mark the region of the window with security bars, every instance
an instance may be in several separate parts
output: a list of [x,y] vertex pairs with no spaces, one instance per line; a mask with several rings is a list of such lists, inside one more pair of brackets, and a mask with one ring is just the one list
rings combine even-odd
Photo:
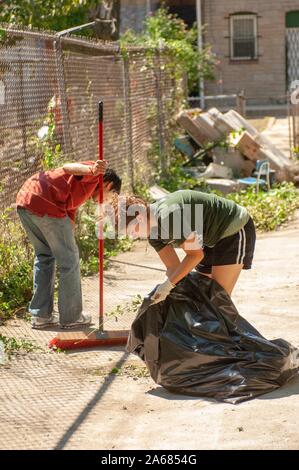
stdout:
[[231,44],[231,59],[247,60],[256,59],[257,57],[257,19],[256,15],[252,14],[243,15],[239,14],[237,15],[232,15],[230,18],[230,24],[231,32],[230,30]]

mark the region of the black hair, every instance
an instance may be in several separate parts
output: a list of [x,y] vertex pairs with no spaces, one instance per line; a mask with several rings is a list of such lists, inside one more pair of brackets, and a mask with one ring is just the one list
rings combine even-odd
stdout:
[[106,170],[103,178],[104,182],[112,182],[112,190],[119,194],[121,190],[122,181],[121,179],[113,169],[109,168],[106,169]]

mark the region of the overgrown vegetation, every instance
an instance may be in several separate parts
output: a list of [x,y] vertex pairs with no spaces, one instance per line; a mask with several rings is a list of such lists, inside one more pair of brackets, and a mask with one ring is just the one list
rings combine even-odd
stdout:
[[0,322],[16,312],[22,306],[27,304],[31,297],[32,291],[32,269],[33,255],[31,247],[26,243],[24,235],[18,224],[12,221],[10,211],[6,210],[0,217]]
[[[99,2],[92,0],[8,0],[0,2],[0,21],[20,25],[24,25],[30,28],[34,27],[42,29],[59,31],[67,28],[85,23],[89,20],[90,15]],[[84,34],[85,32],[80,33]]]
[[187,73],[189,94],[198,94],[198,84],[200,78],[213,79],[214,58],[208,45],[201,51],[198,50],[197,43],[197,30],[196,25],[189,29],[184,21],[176,15],[170,13],[164,4],[152,15],[147,17],[144,22],[144,27],[142,33],[138,34],[129,29],[121,38],[121,45],[124,51],[127,45],[143,46],[148,48],[148,51],[165,48],[172,59],[173,70],[180,78],[183,73]]
[[55,118],[53,109],[55,105],[52,98],[49,104],[48,112],[46,116],[44,121],[44,125],[39,129],[37,137],[35,139],[35,143],[37,150],[41,156],[41,162],[44,170],[49,170],[62,165],[64,158],[61,149],[61,145],[57,142],[56,133],[56,129]]
[[1,334],[0,335],[0,343],[2,343],[4,347],[4,351],[7,357],[7,359],[10,359],[13,354],[21,353],[25,353],[39,350],[43,350],[31,341],[26,339],[18,339],[11,337],[7,337]]
[[277,184],[267,192],[262,190],[257,193],[254,188],[251,188],[246,191],[242,191],[238,193],[232,193],[226,197],[247,208],[253,219],[258,230],[263,231],[267,231],[274,230],[280,226],[291,220],[294,212],[299,206],[299,192],[293,183],[284,182],[280,184]]

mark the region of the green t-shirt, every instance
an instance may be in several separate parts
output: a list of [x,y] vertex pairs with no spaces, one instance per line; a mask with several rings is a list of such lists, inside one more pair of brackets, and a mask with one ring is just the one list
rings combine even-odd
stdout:
[[223,238],[238,232],[248,221],[250,217],[246,209],[232,201],[212,194],[189,190],[180,190],[168,195],[151,205],[151,210],[157,222],[157,227],[152,229],[149,238],[149,242],[157,252],[167,245],[180,246],[188,237],[192,232],[196,232],[200,245],[203,246],[213,247],[217,242]]

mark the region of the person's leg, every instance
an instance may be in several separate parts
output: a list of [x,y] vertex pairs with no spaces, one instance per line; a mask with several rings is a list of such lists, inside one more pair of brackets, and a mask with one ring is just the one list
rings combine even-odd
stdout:
[[80,268],[79,251],[75,241],[73,227],[69,217],[59,218],[53,218],[45,216],[43,232],[46,231],[47,241],[56,259],[59,271],[58,306],[60,317],[60,323],[63,327],[70,323],[74,323],[80,318],[82,311],[82,296],[81,285]]
[[215,246],[213,251],[212,274],[212,278],[216,280],[227,292],[230,296],[238,279],[242,269],[251,269],[255,246],[256,237],[254,224],[252,219],[250,218],[246,225],[235,234],[219,241]]
[[212,279],[216,280],[225,290],[231,296],[232,292],[242,270],[244,265],[242,264],[235,264],[231,265],[212,266]]
[[213,248],[205,247],[204,248],[204,257],[201,261],[195,268],[199,273],[206,276],[210,278],[212,278],[212,268],[213,252]]
[[55,259],[45,238],[38,225],[41,218],[34,216],[27,211],[23,209],[18,208],[18,215],[31,243],[33,245],[35,252],[33,284],[33,295],[29,307],[29,311],[34,317],[43,318],[50,318],[53,311],[54,303],[55,266]]

